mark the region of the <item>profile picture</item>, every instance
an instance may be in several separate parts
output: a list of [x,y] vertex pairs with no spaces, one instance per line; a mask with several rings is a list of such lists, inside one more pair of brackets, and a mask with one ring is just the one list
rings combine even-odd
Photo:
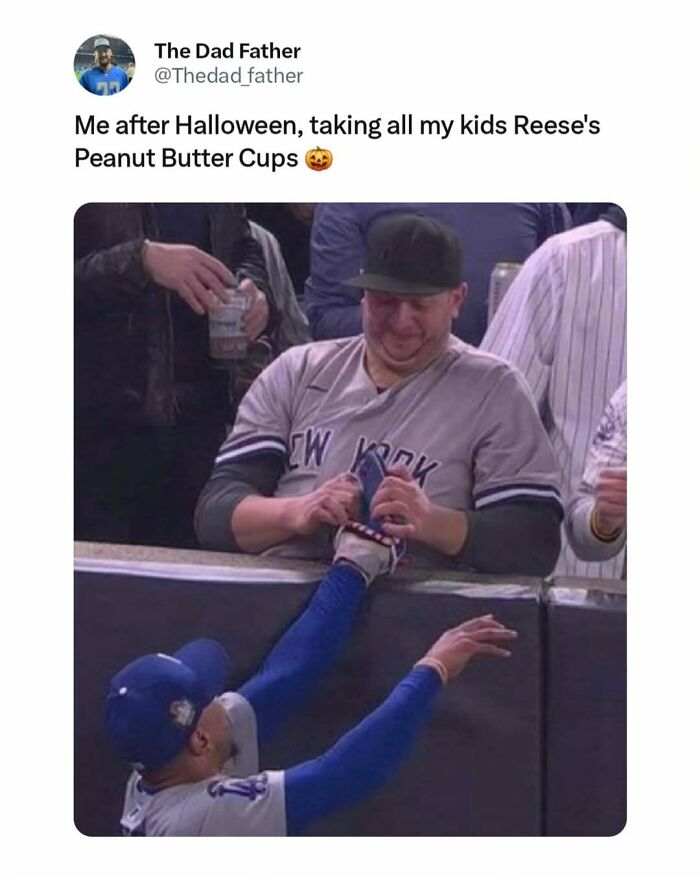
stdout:
[[84,41],[77,50],[74,60],[74,73],[79,83],[86,91],[99,96],[109,96],[120,92],[127,88],[135,73],[135,60],[133,52],[126,42],[117,37],[105,34],[98,34]]

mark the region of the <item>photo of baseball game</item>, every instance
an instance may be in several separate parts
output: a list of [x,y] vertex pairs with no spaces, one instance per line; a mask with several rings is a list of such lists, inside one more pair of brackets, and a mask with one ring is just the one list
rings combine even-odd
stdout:
[[[625,828],[626,815],[627,219],[622,207],[612,203],[89,203],[77,209],[74,222],[75,826],[90,836],[611,836]],[[129,62],[122,42],[100,35],[83,44],[85,82],[108,80],[114,52]]]

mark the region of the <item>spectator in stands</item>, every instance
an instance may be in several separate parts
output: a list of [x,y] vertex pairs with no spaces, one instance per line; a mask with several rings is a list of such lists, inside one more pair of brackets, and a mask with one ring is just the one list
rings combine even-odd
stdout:
[[[569,502],[582,478],[586,455],[609,398],[626,377],[626,217],[620,208],[612,205],[600,220],[552,237],[528,259],[508,291],[483,340],[482,349],[512,362],[524,375],[530,385],[563,473],[563,500]],[[555,575],[619,578],[624,564],[621,558],[600,562],[585,562],[577,557],[569,544],[565,542]]]
[[251,299],[244,326],[251,341],[265,333],[274,341],[277,315],[262,256],[241,204],[87,204],[77,212],[75,220],[75,526],[77,539],[195,547],[191,521],[197,495],[206,479],[212,458],[234,416],[228,372],[214,370],[209,363],[207,313],[237,272],[241,288]]
[[361,292],[348,286],[344,281],[358,272],[364,260],[369,230],[378,218],[395,212],[412,212],[435,218],[452,228],[458,235],[464,255],[463,279],[467,285],[466,301],[453,327],[453,333],[466,342],[478,345],[486,329],[489,280],[494,265],[500,261],[521,262],[551,235],[568,228],[568,211],[563,204],[542,203],[459,204],[386,203],[382,204],[319,204],[316,209],[311,237],[311,268],[305,291],[305,306],[315,340],[354,336],[361,333]]
[[615,393],[607,407],[589,452],[581,482],[568,506],[566,516],[566,526],[570,542],[577,556],[584,560],[603,561],[618,556],[624,550],[626,542],[627,464],[627,390],[625,381]]
[[289,272],[278,241],[273,233],[251,220],[250,224],[253,236],[260,246],[264,257],[270,287],[275,300],[276,308],[280,313],[278,332],[278,352],[291,346],[311,342],[308,321],[298,302]]
[[409,539],[408,561],[425,566],[464,567],[487,573],[549,574],[560,549],[559,474],[551,447],[522,377],[505,362],[479,352],[449,334],[465,296],[459,239],[452,230],[433,219],[413,214],[390,214],[375,223],[370,232],[365,270],[349,281],[363,289],[364,335],[298,346],[286,351],[257,379],[241,403],[234,428],[218,454],[213,472],[197,504],[196,529],[203,547],[324,560],[332,555],[330,532],[358,516],[352,474],[366,459],[369,448],[377,447],[386,464],[372,510],[388,536]]

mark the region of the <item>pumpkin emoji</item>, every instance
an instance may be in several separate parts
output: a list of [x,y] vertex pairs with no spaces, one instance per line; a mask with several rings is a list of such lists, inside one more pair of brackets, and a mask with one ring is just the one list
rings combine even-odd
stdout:
[[331,165],[333,160],[333,155],[329,150],[318,147],[307,151],[305,158],[306,163],[309,168],[316,171],[320,171],[328,169]]

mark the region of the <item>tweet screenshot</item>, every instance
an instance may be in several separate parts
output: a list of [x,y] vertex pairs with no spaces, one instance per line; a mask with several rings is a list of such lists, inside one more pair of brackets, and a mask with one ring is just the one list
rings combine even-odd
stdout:
[[[13,368],[29,375],[8,476],[22,497],[13,586],[21,590],[9,670],[15,725],[8,782],[18,817],[11,841],[13,872],[82,875],[226,871],[294,875],[590,875],[690,875],[698,780],[694,619],[700,610],[688,495],[697,490],[691,419],[694,376],[697,124],[689,107],[692,29],[675,2],[654,17],[621,2],[499,4],[342,2],[315,7],[280,1],[233,7],[202,0],[195,4],[152,2],[102,10],[70,3],[43,20],[28,10],[17,50],[39,85],[50,69],[52,86],[42,117],[20,95],[15,117],[30,133],[13,154],[28,170],[16,214],[18,275],[11,275]],[[630,495],[628,499],[628,362],[630,372]]]

